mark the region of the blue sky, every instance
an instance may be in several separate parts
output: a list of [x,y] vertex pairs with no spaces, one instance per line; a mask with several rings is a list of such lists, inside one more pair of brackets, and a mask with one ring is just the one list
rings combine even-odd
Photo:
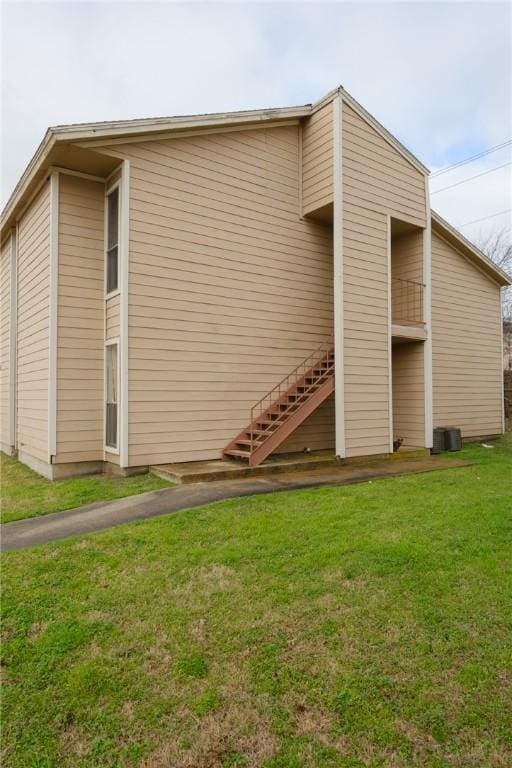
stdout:
[[[257,3],[85,2],[7,2],[2,5],[2,199],[4,203],[49,124],[301,104],[315,100],[340,83],[433,170],[512,138],[512,5],[508,3],[420,2]],[[433,196],[434,206],[456,226],[512,207],[511,166]],[[511,160],[510,147],[431,181],[433,191]],[[463,230],[475,240],[490,230],[512,223],[509,214]]]

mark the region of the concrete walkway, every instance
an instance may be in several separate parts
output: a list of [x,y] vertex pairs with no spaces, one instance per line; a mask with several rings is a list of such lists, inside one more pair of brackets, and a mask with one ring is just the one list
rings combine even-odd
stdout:
[[276,492],[325,486],[336,486],[393,476],[469,466],[472,462],[442,457],[426,457],[399,461],[383,461],[359,466],[349,465],[315,470],[305,473],[288,473],[243,479],[234,481],[228,480],[167,488],[106,503],[100,502],[65,511],[13,522],[1,526],[1,551],[16,550],[74,536],[110,528],[129,522],[146,519],[231,498]]

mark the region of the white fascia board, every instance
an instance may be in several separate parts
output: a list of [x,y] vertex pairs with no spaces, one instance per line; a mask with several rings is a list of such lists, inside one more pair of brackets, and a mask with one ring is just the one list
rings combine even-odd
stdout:
[[10,196],[2,212],[0,219],[0,229],[3,229],[6,221],[11,215],[19,200],[26,191],[43,163],[48,156],[55,143],[55,137],[52,129],[48,129],[42,141]]
[[356,113],[370,125],[395,149],[412,165],[423,174],[429,175],[430,171],[426,166],[391,133],[387,129],[353,97],[345,89],[341,88],[343,99],[347,105],[351,107]]
[[57,137],[71,141],[99,138],[113,138],[123,135],[193,129],[252,123],[257,124],[303,117],[311,114],[311,104],[307,106],[237,112],[219,113],[200,115],[118,121],[102,123],[80,124],[68,126],[56,126],[51,129]]

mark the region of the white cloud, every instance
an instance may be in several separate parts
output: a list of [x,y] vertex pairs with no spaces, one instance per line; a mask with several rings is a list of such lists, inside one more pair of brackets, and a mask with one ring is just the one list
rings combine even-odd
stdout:
[[[3,196],[5,200],[49,125],[64,123],[297,104],[315,100],[340,82],[428,165],[435,168],[512,137],[511,6],[507,3],[199,3],[92,2],[40,3],[3,3],[3,96],[2,100]],[[457,224],[512,206],[503,171],[434,196],[434,207]],[[483,163],[475,163],[439,178],[436,188],[492,166],[492,156]]]

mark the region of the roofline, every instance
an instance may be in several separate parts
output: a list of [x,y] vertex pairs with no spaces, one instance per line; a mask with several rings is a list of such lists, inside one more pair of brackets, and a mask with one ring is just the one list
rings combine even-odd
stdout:
[[510,276],[500,268],[474,244],[470,242],[467,238],[444,219],[436,212],[431,209],[431,217],[434,227],[451,236],[460,244],[465,255],[469,257],[477,266],[481,267],[488,277],[492,277],[501,286],[508,286],[512,285],[512,277]]
[[52,128],[48,128],[42,140],[17,183],[7,201],[2,211],[0,218],[0,230],[3,230],[5,223],[11,216],[20,198],[26,190],[55,143],[55,137]]
[[52,149],[57,142],[87,141],[121,137],[129,137],[140,134],[154,134],[195,129],[252,124],[256,125],[272,121],[283,121],[308,117],[330,102],[338,95],[366,121],[378,131],[380,135],[422,173],[428,174],[429,170],[397,139],[340,85],[312,104],[306,104],[302,106],[180,116],[112,121],[53,126],[48,129],[43,139],[16,185],[3,210],[0,219],[0,229],[10,219],[19,200],[24,194]]
[[19,199],[26,190],[35,175],[57,142],[74,141],[132,135],[143,133],[152,133],[229,125],[242,125],[250,123],[256,124],[270,121],[295,119],[311,115],[312,104],[302,106],[231,112],[157,118],[148,118],[118,121],[110,121],[53,126],[48,128],[41,142],[4,206],[0,219],[0,229],[10,217]]
[[336,96],[340,95],[344,102],[369,124],[410,163],[423,174],[429,175],[430,171],[405,145],[392,134],[347,91],[344,87],[340,85],[326,94],[325,96],[311,105],[311,113],[314,113],[333,100]]
[[207,128],[216,126],[266,122],[272,120],[282,120],[298,118],[311,115],[312,104],[302,106],[203,114],[152,118],[142,118],[126,120],[55,126],[50,129],[56,136],[75,141],[91,138],[114,137],[118,135],[128,136],[132,134],[160,132],[175,130],[185,130],[203,127]]
[[430,171],[407,147],[392,134],[348,92],[341,86],[339,90],[344,101],[379,133],[389,143],[413,165],[422,173],[428,176]]

